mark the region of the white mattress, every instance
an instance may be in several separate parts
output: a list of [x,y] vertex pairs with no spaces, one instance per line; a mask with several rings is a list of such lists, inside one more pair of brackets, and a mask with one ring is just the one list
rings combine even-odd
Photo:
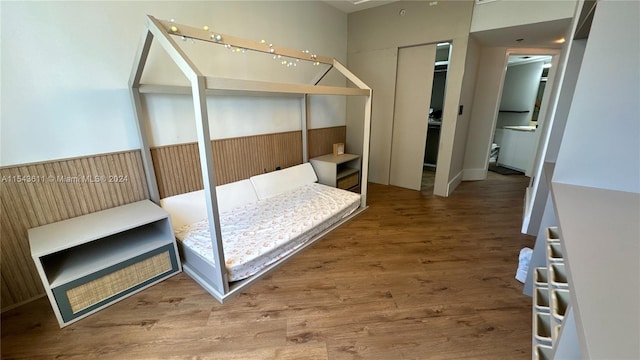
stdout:
[[[226,266],[230,281],[237,281],[250,276],[297,249],[316,235],[350,214],[358,208],[361,195],[319,184],[311,183],[300,187],[291,191],[273,196],[267,199],[257,201],[220,214],[220,221]],[[176,229],[176,236],[183,245],[196,252],[215,267],[207,219]]]

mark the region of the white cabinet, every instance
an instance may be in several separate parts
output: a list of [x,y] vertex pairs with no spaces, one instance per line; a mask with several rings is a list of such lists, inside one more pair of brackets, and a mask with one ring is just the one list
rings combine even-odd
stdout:
[[500,150],[498,160],[498,165],[506,167],[527,173],[529,170],[531,162],[536,150],[536,135],[535,131],[525,130],[503,129],[496,129],[494,140],[496,144],[500,145]]
[[349,154],[338,155],[326,154],[309,160],[315,171],[319,179],[319,183],[343,189],[350,190],[357,188],[360,184],[360,179],[361,159],[359,155]]
[[128,296],[180,272],[181,268],[172,227],[167,213],[149,200],[145,200],[34,228],[28,230],[31,253],[59,324],[63,327]]

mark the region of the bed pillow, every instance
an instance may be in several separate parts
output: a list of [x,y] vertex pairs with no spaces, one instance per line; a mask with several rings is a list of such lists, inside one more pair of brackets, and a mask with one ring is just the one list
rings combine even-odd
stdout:
[[[171,220],[174,230],[188,224],[192,224],[207,218],[207,214],[204,190],[190,192],[165,198],[160,200],[161,205],[171,216]],[[216,192],[219,212],[228,211],[251,202],[256,202],[258,198],[250,181],[247,179],[227,184],[216,186]]]
[[223,212],[231,210],[235,208],[258,200],[258,197],[250,180],[246,179],[223,185],[220,185],[216,187],[218,207],[219,212]]
[[207,218],[206,207],[204,200],[204,191],[202,190],[177,195],[161,199],[159,204],[170,214],[170,218],[174,231],[186,225],[192,224]]
[[281,193],[286,192],[307,184],[317,182],[318,179],[314,170],[310,163],[305,163],[294,166],[281,170],[255,176],[250,178],[259,199],[265,199]]

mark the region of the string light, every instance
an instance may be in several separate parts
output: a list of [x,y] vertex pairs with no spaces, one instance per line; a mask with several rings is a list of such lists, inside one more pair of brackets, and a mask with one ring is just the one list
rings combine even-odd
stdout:
[[[279,60],[282,65],[288,67],[296,67],[300,61],[300,58],[291,58],[288,60],[280,54],[277,54],[273,44],[268,42],[264,39],[260,39],[260,44],[268,44],[269,53],[271,53],[274,60]],[[224,47],[235,53],[247,53],[247,48],[235,47],[229,44],[224,44]],[[317,59],[317,55],[310,52],[310,50],[302,50],[302,53],[308,55],[311,60],[314,60],[312,65],[317,66],[321,64]],[[224,38],[220,35],[210,31],[210,39],[216,42],[221,42]],[[178,36],[180,31],[176,25],[172,25],[169,29],[171,33],[176,33]],[[208,25],[203,25],[202,29],[207,32],[210,29]],[[188,39],[185,35],[181,35],[181,39],[186,42]],[[171,18],[170,22],[175,24],[175,19]],[[194,39],[190,40],[195,43]]]

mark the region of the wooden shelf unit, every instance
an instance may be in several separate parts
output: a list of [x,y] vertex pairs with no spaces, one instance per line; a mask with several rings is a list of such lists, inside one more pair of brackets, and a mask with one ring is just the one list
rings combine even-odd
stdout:
[[329,154],[309,159],[319,179],[319,183],[347,190],[356,189],[360,184],[361,157],[359,155],[349,154],[338,155]]
[[141,201],[30,229],[28,233],[32,256],[60,326],[64,327],[128,296],[180,272],[181,268],[174,236],[168,214],[164,210],[148,200]]

